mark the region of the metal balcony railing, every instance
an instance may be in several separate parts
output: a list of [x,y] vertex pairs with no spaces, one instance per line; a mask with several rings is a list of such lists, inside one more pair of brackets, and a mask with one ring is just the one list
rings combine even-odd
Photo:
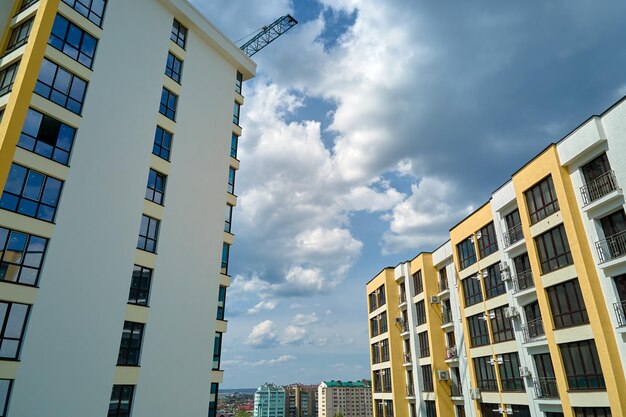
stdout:
[[405,352],[403,355],[404,362],[402,363],[407,364],[408,364],[412,362],[411,356],[411,352]]
[[592,181],[581,187],[580,190],[584,205],[587,205],[600,198],[619,188],[617,182],[614,171],[613,170],[609,170]]
[[523,239],[522,224],[521,223],[514,226],[509,229],[503,234],[504,246],[505,248]]
[[446,360],[454,359],[458,358],[458,354],[456,346],[449,346],[451,347],[446,347]]
[[438,289],[439,293],[443,292],[449,289],[449,286],[447,280],[439,280],[438,285]]
[[453,319],[452,310],[447,309],[443,309],[442,314],[442,325],[445,325],[453,322]]
[[544,327],[543,325],[542,318],[538,318],[530,321],[523,325],[522,326],[523,338],[524,344],[538,339],[545,335]]
[[409,324],[405,321],[403,320],[401,323],[400,321],[401,333],[409,332]]
[[408,384],[406,388],[406,395],[407,397],[411,397],[415,396],[414,384]]
[[463,395],[463,391],[462,386],[460,383],[452,382],[451,385],[451,396],[454,397],[462,397]]
[[512,278],[513,286],[513,293],[516,293],[525,290],[529,288],[533,288],[535,286],[531,270],[521,272]]
[[606,239],[596,242],[596,247],[598,254],[600,262],[601,263],[624,256],[626,255],[626,231],[623,231],[608,237]]
[[554,399],[559,398],[558,387],[557,388],[556,378],[552,377],[545,377],[541,378],[537,378],[533,380],[535,399]]
[[621,327],[626,325],[626,301],[622,301],[619,303],[615,303],[613,304],[617,319],[618,326]]
[[407,299],[406,298],[406,294],[405,292],[401,292],[399,295],[399,304],[401,304],[406,303]]

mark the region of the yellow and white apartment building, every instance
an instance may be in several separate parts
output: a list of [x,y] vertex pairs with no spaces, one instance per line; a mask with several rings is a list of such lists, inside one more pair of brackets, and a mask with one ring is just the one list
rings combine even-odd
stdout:
[[0,2],[1,39],[0,44],[0,204],[0,417],[62,416],[212,416],[222,372],[219,364],[222,334],[226,331],[224,308],[226,289],[229,285],[228,256],[233,239],[231,224],[236,170],[242,82],[254,76],[255,64],[185,0],[4,0]]
[[450,240],[432,253],[421,253],[410,261],[383,270],[367,284],[374,417],[462,417],[466,416],[487,417],[625,417],[626,413],[626,221],[623,187],[626,182],[626,97],[601,114],[588,119],[559,142],[548,147],[512,175],[511,179],[493,193],[489,201],[450,229]]

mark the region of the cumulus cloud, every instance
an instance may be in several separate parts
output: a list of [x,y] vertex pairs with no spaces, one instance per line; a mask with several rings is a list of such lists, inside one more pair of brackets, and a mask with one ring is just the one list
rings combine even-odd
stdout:
[[254,326],[249,335],[245,343],[256,348],[260,348],[269,347],[273,345],[276,341],[277,335],[276,330],[276,326],[274,322],[270,320],[266,320],[261,322]]
[[229,368],[236,367],[273,367],[296,360],[296,357],[291,355],[282,355],[276,358],[268,359],[263,359],[256,361],[247,361],[240,358],[236,359],[226,360],[222,361],[222,365]]
[[279,303],[275,300],[263,300],[259,302],[255,305],[255,306],[247,310],[247,314],[252,315],[257,314],[262,311],[270,311],[275,309],[278,304]]

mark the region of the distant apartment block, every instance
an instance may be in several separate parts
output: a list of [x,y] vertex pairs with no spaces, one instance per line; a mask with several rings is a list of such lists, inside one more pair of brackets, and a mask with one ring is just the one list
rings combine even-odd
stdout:
[[429,417],[621,417],[626,415],[626,272],[626,219],[623,186],[626,182],[626,102],[624,98],[600,115],[590,118],[557,143],[550,145],[515,173],[512,178],[494,192],[488,202],[450,229],[450,239],[431,253],[420,253],[412,260],[384,269],[366,285],[374,417]]
[[318,392],[318,385],[313,385],[294,384],[290,385],[284,386],[285,392],[285,417],[317,417],[318,410],[317,406]]
[[372,417],[372,396],[371,387],[369,381],[323,381],[318,388],[318,417],[333,417],[340,414],[346,417]]
[[254,410],[253,417],[285,417],[285,389],[281,386],[269,383],[266,383],[259,387],[255,393],[254,400]]

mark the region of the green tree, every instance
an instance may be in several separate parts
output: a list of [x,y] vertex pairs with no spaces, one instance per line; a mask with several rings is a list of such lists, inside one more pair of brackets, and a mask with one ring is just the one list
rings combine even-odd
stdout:
[[251,413],[244,410],[239,410],[235,415],[234,417],[251,417],[252,415]]
[[335,413],[334,417],[344,417],[343,413],[341,411],[337,411],[339,412]]

